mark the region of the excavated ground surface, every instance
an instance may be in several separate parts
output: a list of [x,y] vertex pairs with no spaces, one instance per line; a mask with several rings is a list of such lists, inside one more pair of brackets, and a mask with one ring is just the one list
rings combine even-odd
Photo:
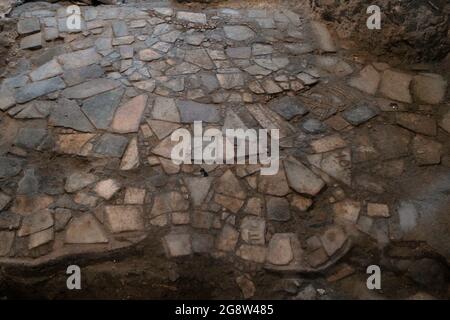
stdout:
[[[247,8],[232,3],[206,7],[175,5],[164,2],[137,1],[123,5],[82,6],[82,31],[67,30],[65,4],[29,3],[14,9],[10,17],[16,20],[17,42],[12,47],[0,83],[0,115],[0,296],[10,298],[250,298],[340,299],[449,297],[450,225],[449,204],[450,176],[450,114],[445,67],[437,65],[389,65],[342,47],[324,23],[312,20],[307,7],[261,4]],[[280,171],[274,176],[262,176],[258,165],[175,165],[169,160],[171,148],[170,134],[179,127],[192,130],[193,120],[201,120],[206,128],[280,128]],[[69,264],[81,265],[83,290],[67,291],[65,270]],[[366,268],[373,263],[382,268],[382,291],[366,290]]]

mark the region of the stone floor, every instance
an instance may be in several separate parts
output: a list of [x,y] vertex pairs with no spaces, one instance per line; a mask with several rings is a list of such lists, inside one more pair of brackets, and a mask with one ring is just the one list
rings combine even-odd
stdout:
[[[37,266],[63,257],[114,251],[138,244],[157,228],[166,231],[160,240],[169,260],[200,254],[245,265],[243,275],[236,280],[245,297],[251,297],[256,289],[250,278],[252,270],[263,268],[277,272],[315,272],[327,269],[348,253],[354,244],[368,237],[381,249],[401,241],[424,241],[439,255],[450,261],[449,237],[450,116],[446,78],[425,66],[400,67],[381,62],[360,60],[341,47],[323,22],[310,20],[306,14],[286,9],[241,9],[221,8],[192,11],[148,4],[82,7],[82,30],[74,33],[67,29],[65,6],[60,4],[28,3],[12,11],[17,19],[18,46],[0,83],[0,265]],[[210,128],[279,128],[282,164],[279,174],[272,176],[259,175],[259,165],[175,165],[169,160],[171,147],[170,134],[180,127],[192,129],[193,120],[202,120]],[[351,267],[345,266],[340,276],[351,274]]]

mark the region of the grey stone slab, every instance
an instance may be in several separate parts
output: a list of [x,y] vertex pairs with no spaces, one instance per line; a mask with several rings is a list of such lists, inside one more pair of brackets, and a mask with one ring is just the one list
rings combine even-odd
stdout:
[[73,129],[84,132],[93,132],[94,128],[86,116],[75,101],[66,99],[59,99],[57,107],[53,108],[50,115],[49,123],[55,126],[59,126]]
[[114,116],[114,114],[121,101],[125,89],[119,88],[107,92],[96,95],[88,99],[83,103],[82,110],[97,129],[104,129],[106,130],[109,126]]
[[215,105],[198,103],[193,101],[183,100],[179,100],[176,102],[180,113],[181,118],[181,122],[188,123],[193,123],[194,121],[215,122],[220,122],[221,118],[219,108]]
[[66,86],[62,79],[59,77],[55,77],[50,79],[34,82],[26,85],[20,89],[16,91],[16,95],[15,98],[18,103],[24,103],[39,97],[50,93],[59,90],[64,89]]
[[99,140],[96,144],[94,148],[94,152],[99,155],[106,156],[117,157],[121,157],[128,143],[128,139],[126,137],[119,135],[107,133],[101,136]]

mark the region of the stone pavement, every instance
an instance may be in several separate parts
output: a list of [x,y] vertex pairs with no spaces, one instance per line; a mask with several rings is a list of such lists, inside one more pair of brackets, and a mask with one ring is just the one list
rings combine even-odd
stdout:
[[[368,235],[383,248],[392,240],[400,240],[419,223],[420,217],[411,215],[414,205],[398,202],[391,190],[395,190],[395,180],[420,166],[449,164],[450,110],[443,108],[448,84],[443,76],[424,70],[401,70],[380,62],[363,62],[350,59],[338,45],[324,24],[287,9],[212,9],[194,12],[169,7],[111,6],[82,7],[82,30],[75,32],[67,29],[65,7],[57,4],[26,4],[13,12],[18,18],[17,30],[20,41],[16,56],[10,63],[0,87],[1,132],[0,163],[0,264],[36,265],[65,256],[114,251],[137,244],[158,229],[166,231],[160,242],[170,259],[198,254],[209,254],[215,258],[233,261],[249,270],[262,267],[279,272],[311,272],[325,269],[340,259],[360,237]],[[192,129],[193,120],[202,120],[210,128],[280,128],[282,166],[275,176],[261,176],[259,165],[175,165],[169,159],[171,147],[170,133],[181,127]],[[238,282],[244,286],[250,281],[244,276]],[[439,252],[448,258],[450,252]]]

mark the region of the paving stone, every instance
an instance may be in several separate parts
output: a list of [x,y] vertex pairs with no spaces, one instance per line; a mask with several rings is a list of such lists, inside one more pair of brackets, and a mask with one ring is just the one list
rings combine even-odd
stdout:
[[267,251],[267,262],[274,265],[286,265],[290,263],[294,259],[294,255],[292,250],[291,241],[292,234],[286,233],[275,233],[272,237],[269,243]]
[[68,154],[87,155],[84,148],[91,139],[95,137],[95,134],[60,134],[62,135],[57,135],[55,143],[55,151],[59,153]]
[[356,223],[359,217],[359,216],[361,209],[361,205],[359,201],[349,200],[351,199],[347,199],[333,204],[333,209],[335,216],[336,221],[340,221],[347,222]]
[[331,177],[350,186],[352,182],[351,161],[351,152],[350,148],[341,149],[319,154],[309,155],[307,156],[308,160],[314,167],[318,168],[325,173]]
[[11,212],[22,215],[23,216],[27,216],[31,214],[48,208],[54,201],[53,197],[45,195],[30,195],[32,196],[24,195],[16,195],[12,207],[10,208]]
[[47,117],[50,113],[53,108],[57,106],[56,102],[51,101],[39,100],[34,100],[27,103],[22,110],[18,113],[14,115],[14,118],[21,119],[42,119]]
[[54,77],[49,79],[35,82],[28,84],[16,91],[15,99],[17,103],[24,103],[32,100],[41,96],[46,95],[55,91],[60,90],[65,88],[66,86],[62,79],[58,77]]
[[259,192],[275,196],[283,196],[287,195],[290,191],[289,187],[284,170],[280,170],[274,175],[262,175],[259,177],[258,190]]
[[176,17],[178,18],[177,19],[193,23],[204,24],[208,23],[207,22],[206,15],[203,13],[199,13],[182,11],[178,11]]
[[97,183],[94,189],[95,192],[101,197],[107,200],[111,199],[116,193],[120,190],[121,186],[116,180],[112,179],[107,179],[101,181]]
[[136,204],[140,205],[144,204],[145,200],[146,191],[145,189],[130,187],[126,189],[124,201],[125,204]]
[[40,31],[40,26],[39,19],[35,17],[30,17],[32,18],[19,19],[17,26],[17,30],[20,35],[28,34],[38,32]]
[[321,241],[326,252],[330,257],[334,255],[339,249],[341,249],[347,240],[347,236],[341,228],[337,226],[332,226],[327,229],[321,237]]
[[266,200],[267,211],[267,215],[269,220],[284,222],[285,221],[289,221],[291,217],[290,209],[289,207],[289,203],[285,198],[271,197],[267,197]]
[[429,73],[423,73],[413,77],[412,88],[414,95],[419,101],[430,104],[436,104],[440,103],[444,100],[447,88],[447,82],[441,75]]
[[112,23],[112,27],[115,37],[121,37],[126,36],[129,34],[127,25],[125,21],[119,20],[114,20]]
[[320,192],[320,191],[325,185],[324,181],[315,174],[309,169],[301,163],[293,158],[290,158],[286,160],[285,159],[284,164],[285,170],[289,186],[299,193],[308,194],[313,196]]
[[156,120],[152,120],[148,119],[147,122],[151,128],[154,133],[155,133],[159,140],[163,139],[172,133],[172,132],[181,127],[181,125],[177,123],[173,123],[164,121]]
[[44,80],[52,77],[57,76],[63,73],[63,69],[62,68],[57,61],[53,59],[53,60],[50,61],[41,66],[30,73],[30,78],[34,81]]
[[256,36],[255,32],[248,27],[247,26],[231,25],[229,26],[224,26],[223,28],[226,37],[232,40],[239,41],[246,41]]
[[103,243],[107,243],[108,239],[105,232],[100,224],[95,217],[91,214],[84,214],[80,216],[72,218],[67,227],[65,235],[65,243],[74,244],[86,244]]
[[181,193],[173,191],[156,196],[154,202],[150,215],[151,217],[155,217],[166,213],[173,212],[177,212],[184,211],[188,210],[189,206],[189,201],[185,199]]
[[144,230],[144,219],[142,207],[139,206],[121,205],[119,206],[105,206],[105,217],[108,224],[110,228],[112,233],[116,233],[132,231],[140,231]]
[[322,23],[317,21],[312,21],[311,24],[312,30],[316,38],[319,48],[325,52],[336,52],[336,46],[329,31],[328,30],[325,24]]
[[191,224],[193,228],[208,229],[212,228],[214,218],[214,214],[212,212],[206,211],[195,210],[192,214],[191,219]]
[[4,231],[0,231],[0,257],[7,256],[10,252],[12,248],[14,241],[15,235],[14,237],[14,232]]
[[72,69],[80,68],[101,62],[101,57],[94,48],[85,49],[60,55],[57,58],[62,65],[65,70]]
[[342,115],[345,119],[346,120],[353,125],[357,126],[365,122],[378,115],[379,111],[375,106],[367,104],[362,104],[354,107],[343,112]]
[[54,233],[53,228],[48,228],[50,229],[43,230],[36,233],[30,235],[28,245],[28,249],[33,249],[50,242],[53,241],[54,237]]
[[140,51],[139,51],[138,55],[140,60],[147,62],[151,61],[156,60],[162,57],[162,55],[154,50],[148,48]]
[[297,195],[293,195],[290,203],[292,207],[293,207],[303,212],[307,211],[311,206],[312,206],[313,202],[311,199],[307,198]]
[[207,70],[211,70],[215,68],[215,66],[205,49],[196,49],[192,50],[187,50],[185,53],[184,60],[190,63],[198,66],[202,68]]
[[189,255],[192,253],[192,249],[191,236],[188,234],[171,233],[164,236],[163,241],[164,246],[169,257],[177,257]]
[[20,40],[20,49],[24,50],[27,49],[38,49],[42,47],[43,39],[42,33],[40,32],[25,37]]
[[266,254],[267,250],[265,247],[261,246],[242,244],[236,251],[236,255],[239,257],[244,260],[251,261],[257,263],[264,263],[266,259]]
[[400,157],[408,154],[409,150],[408,146],[410,142],[412,134],[408,131],[397,126],[389,125],[376,125],[371,132],[371,137],[375,144],[375,147],[379,150],[383,150],[381,155],[383,159],[391,159]]
[[331,135],[315,140],[310,143],[313,150],[318,153],[322,153],[346,147],[347,143],[342,139],[340,135],[336,134],[335,135]]
[[389,208],[386,204],[374,203],[368,203],[367,206],[367,215],[371,217],[381,217],[386,218],[390,217]]
[[54,223],[53,217],[49,210],[41,210],[41,211],[28,215],[23,218],[21,227],[18,231],[17,235],[20,237],[26,236],[46,229],[52,227]]
[[268,104],[268,107],[275,112],[284,118],[289,121],[295,117],[304,115],[309,112],[300,100],[294,97],[286,96],[285,96],[271,100]]
[[86,132],[90,132],[95,131],[93,127],[86,116],[81,110],[77,103],[73,100],[65,99],[58,99],[58,107],[52,109],[49,119],[49,123],[54,126],[61,127],[71,128],[79,131]]
[[111,129],[116,132],[125,133],[138,132],[142,116],[145,110],[147,102],[147,95],[139,95],[124,104],[117,109],[111,125]]
[[208,177],[187,177],[183,179],[189,191],[191,201],[192,201],[193,205],[197,207],[201,205],[205,199],[211,187],[212,182],[214,178]]
[[[19,228],[21,220],[21,216],[17,214],[12,213],[8,211],[4,211],[0,212],[0,230],[14,230]],[[1,200],[0,201],[4,201],[4,198]]]
[[444,115],[439,123],[440,127],[446,131],[448,133],[450,133],[450,111],[449,111],[445,114]]
[[87,81],[72,87],[66,88],[63,92],[63,96],[69,99],[83,99],[91,97],[114,89],[120,86],[120,82],[109,79],[102,78],[98,79],[95,79]]
[[22,169],[23,163],[20,159],[11,157],[4,156],[0,156],[0,178],[7,178],[12,177],[18,174]]
[[218,250],[227,252],[229,251],[233,251],[235,248],[239,238],[239,231],[238,231],[232,226],[228,224],[225,224],[222,229],[218,236],[217,236],[215,245]]
[[416,161],[418,165],[426,165],[439,164],[441,161],[443,146],[442,144],[433,140],[426,138],[422,136],[416,135],[412,142],[412,150]]
[[19,181],[17,190],[17,194],[23,194],[30,195],[38,193],[39,187],[39,180],[35,173],[35,171],[32,167],[32,169],[25,169],[24,172],[22,179]]
[[214,238],[212,235],[206,234],[195,233],[191,235],[192,239],[192,246],[193,252],[198,253],[205,253],[210,252],[213,250],[214,244]]
[[126,150],[125,151],[124,155],[122,158],[120,166],[120,170],[130,170],[138,168],[140,163],[139,158],[139,153],[138,148],[137,137],[133,137],[130,141]]
[[176,102],[180,114],[181,122],[186,123],[193,123],[194,121],[213,122],[220,122],[220,112],[217,106],[212,104],[205,104],[187,100],[177,100]]
[[11,200],[12,198],[8,195],[0,191],[0,210],[3,210],[8,204]]
[[219,194],[215,194],[214,199],[215,203],[216,203],[234,213],[236,213],[240,210],[244,203],[244,201],[236,198],[234,197],[226,196]]
[[226,49],[226,53],[230,58],[237,59],[250,59],[250,58],[252,54],[252,48],[250,47],[230,47]]
[[78,68],[73,69],[65,70],[63,76],[64,82],[69,86],[73,86],[81,83],[85,81],[100,78],[105,74],[102,67],[96,64],[92,64],[94,65],[90,65]]
[[395,100],[407,103],[412,103],[412,99],[409,88],[413,77],[407,74],[392,70],[387,70],[383,72],[380,87],[380,93],[389,98]]
[[47,129],[41,128],[31,128],[25,127],[27,128],[21,128],[18,133],[15,140],[14,144],[19,147],[29,149],[37,149],[41,144],[48,133]]
[[361,70],[358,76],[354,77],[349,80],[349,85],[362,91],[369,94],[374,95],[378,88],[381,78],[380,74],[375,68],[370,65],[368,65]]
[[108,128],[119,105],[124,92],[124,88],[118,88],[113,90],[93,96],[84,101],[82,108],[82,110],[97,129],[104,129],[104,130]]
[[240,227],[240,229],[242,240],[249,244],[256,245],[264,245],[265,241],[266,223],[264,218],[259,217],[255,216],[247,216],[243,218]]
[[15,91],[7,86],[3,84],[0,88],[0,110],[5,111],[16,104],[15,93]]
[[226,195],[240,199],[246,199],[247,193],[240,183],[231,170],[227,170],[215,183],[215,191],[221,194]]
[[66,192],[72,193],[80,190],[98,181],[98,178],[94,175],[89,173],[81,172],[75,172],[68,176],[66,180],[65,186],[64,188]]
[[317,134],[325,132],[327,130],[327,126],[322,122],[316,119],[312,118],[309,119],[302,123],[301,128],[307,133],[313,134]]
[[171,155],[172,149],[179,143],[176,141],[171,141],[171,137],[169,136],[163,140],[155,147],[151,150],[152,153],[159,156],[169,159],[171,159]]
[[238,87],[242,87],[244,84],[244,78],[242,73],[225,73],[223,74],[217,74],[217,78],[222,88],[227,89],[232,89]]
[[246,276],[239,276],[235,280],[241,291],[244,298],[245,299],[249,299],[253,297],[255,293],[256,289],[254,283]]
[[433,118],[423,115],[411,113],[402,112],[396,114],[396,121],[399,125],[412,131],[426,135],[433,136],[437,135],[437,126],[436,122]]

